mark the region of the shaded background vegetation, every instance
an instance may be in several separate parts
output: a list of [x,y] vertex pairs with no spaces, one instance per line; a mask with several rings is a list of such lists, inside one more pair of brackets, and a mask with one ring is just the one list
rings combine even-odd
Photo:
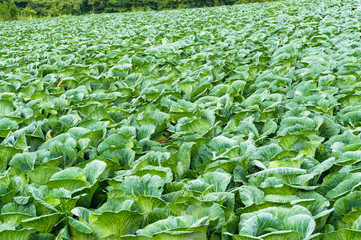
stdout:
[[267,1],[268,0],[0,0],[0,20],[12,20],[42,17],[51,17],[69,15],[78,15],[92,13],[135,11],[143,11],[185,8],[214,6],[229,5],[244,3]]

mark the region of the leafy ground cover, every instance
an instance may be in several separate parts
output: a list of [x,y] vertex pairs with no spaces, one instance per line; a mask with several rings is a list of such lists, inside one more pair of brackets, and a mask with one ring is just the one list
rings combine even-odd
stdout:
[[297,1],[290,0],[281,2],[225,7],[144,13],[109,14],[5,23],[0,23],[0,239],[214,239],[361,239],[361,134],[361,60],[361,5],[359,1]]

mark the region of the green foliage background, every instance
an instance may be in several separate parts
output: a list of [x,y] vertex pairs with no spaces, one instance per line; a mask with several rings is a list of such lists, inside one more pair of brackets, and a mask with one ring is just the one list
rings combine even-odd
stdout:
[[256,2],[271,1],[269,0],[0,0],[0,20],[16,20],[20,18],[51,17],[69,15],[78,15],[90,13],[105,13],[131,11],[144,11],[159,10],[184,8],[217,6]]

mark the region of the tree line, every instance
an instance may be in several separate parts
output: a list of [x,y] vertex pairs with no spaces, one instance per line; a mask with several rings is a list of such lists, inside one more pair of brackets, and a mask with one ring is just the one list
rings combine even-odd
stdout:
[[267,1],[271,0],[0,0],[0,20],[13,20],[31,18],[51,17],[69,15],[78,15],[92,13],[106,13],[115,12],[160,10],[199,7],[229,5],[244,3]]

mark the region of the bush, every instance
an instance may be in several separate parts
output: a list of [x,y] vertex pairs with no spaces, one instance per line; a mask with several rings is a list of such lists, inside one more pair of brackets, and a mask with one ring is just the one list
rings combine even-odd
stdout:
[[32,19],[35,15],[36,17],[37,12],[34,10],[27,7],[23,9],[21,13],[22,16],[27,18],[31,18]]
[[0,18],[1,20],[5,20],[6,21],[8,19],[7,14],[8,13],[7,4],[5,3],[1,3],[0,1]]
[[19,19],[18,18],[18,9],[15,4],[14,0],[9,1],[11,2],[6,1],[0,2],[0,19],[4,21],[15,20]]
[[10,20],[17,20],[18,18],[18,10],[14,2],[14,0],[11,0],[9,3],[9,8],[8,6],[9,12]]

